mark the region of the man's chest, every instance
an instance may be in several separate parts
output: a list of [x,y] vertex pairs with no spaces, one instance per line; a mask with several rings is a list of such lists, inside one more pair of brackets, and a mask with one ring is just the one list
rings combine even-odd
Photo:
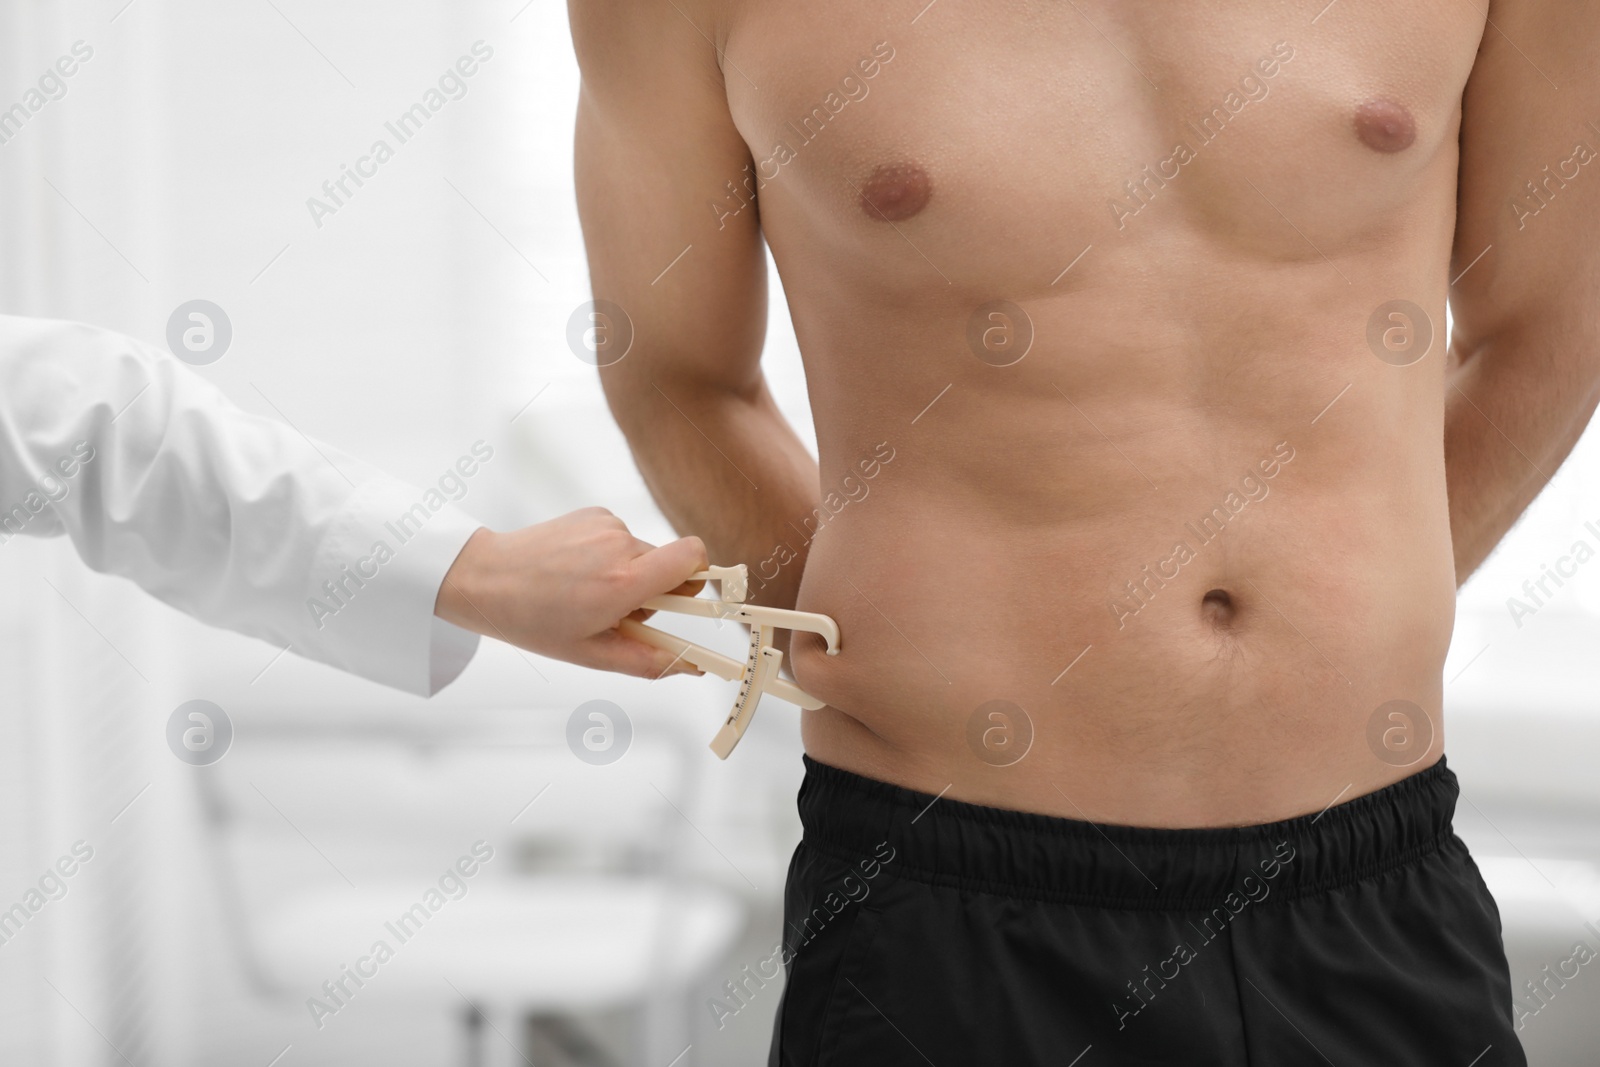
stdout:
[[729,210],[755,193],[769,231],[800,225],[818,238],[848,244],[922,231],[969,247],[1000,242],[1025,255],[1033,238],[1087,244],[1199,228],[1251,246],[1295,239],[1294,228],[1354,236],[1410,205],[1420,184],[1453,163],[1459,104],[1484,25],[1478,9],[1438,0],[1386,7],[1377,0],[1316,0],[1310,4],[1116,3],[1092,0],[1005,4],[947,0],[870,7],[827,0],[812,6],[749,0],[731,19],[724,65],[730,111],[752,154],[751,170],[725,191]]

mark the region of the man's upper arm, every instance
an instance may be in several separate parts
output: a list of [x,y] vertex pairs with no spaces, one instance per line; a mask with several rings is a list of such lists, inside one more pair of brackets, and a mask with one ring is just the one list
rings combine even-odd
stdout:
[[760,385],[759,357],[765,331],[765,256],[755,207],[722,217],[712,204],[726,202],[728,181],[738,185],[751,156],[730,115],[716,48],[719,30],[710,16],[688,0],[570,0],[569,13],[582,76],[575,149],[577,191],[595,298],[620,304],[633,323],[634,343],[627,357],[601,375],[614,408],[653,393],[657,379],[750,396]]
[[[1560,0],[1495,0],[1463,101],[1458,215],[1451,268],[1455,340],[1461,357],[1516,355],[1530,377],[1552,375],[1570,387],[1592,391],[1600,328],[1600,125],[1600,21],[1582,4]],[[1550,343],[1523,344],[1529,337],[1550,331]]]

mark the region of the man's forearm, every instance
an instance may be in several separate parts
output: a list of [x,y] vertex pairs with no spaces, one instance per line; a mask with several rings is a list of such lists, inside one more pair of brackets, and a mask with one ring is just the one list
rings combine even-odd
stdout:
[[774,606],[794,607],[808,545],[802,524],[819,504],[818,466],[776,406],[764,384],[747,394],[659,377],[647,384],[607,385],[608,398],[655,500],[680,534],[698,535],[705,542],[710,560],[720,565],[747,564],[750,576],[750,601]]
[[1462,584],[1499,543],[1572,450],[1595,410],[1600,379],[1592,346],[1577,359],[1569,349],[1581,341],[1572,336],[1557,337],[1547,330],[1518,339],[1480,345],[1448,372],[1445,417],[1445,463],[1457,583]]

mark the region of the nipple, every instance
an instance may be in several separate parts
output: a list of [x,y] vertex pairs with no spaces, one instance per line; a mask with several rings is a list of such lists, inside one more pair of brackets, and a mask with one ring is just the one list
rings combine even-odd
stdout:
[[1375,98],[1362,103],[1355,112],[1354,127],[1359,139],[1370,148],[1383,153],[1399,152],[1414,143],[1416,130],[1413,117],[1403,105],[1387,99]]
[[916,163],[903,162],[879,165],[859,188],[859,202],[867,217],[881,221],[896,222],[912,217],[924,208],[931,196],[931,182],[927,173]]

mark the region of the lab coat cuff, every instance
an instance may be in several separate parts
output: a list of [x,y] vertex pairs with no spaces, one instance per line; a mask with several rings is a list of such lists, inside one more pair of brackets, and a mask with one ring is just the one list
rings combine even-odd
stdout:
[[371,680],[419,695],[431,696],[458,677],[478,649],[479,636],[434,616],[438,592],[446,574],[467,541],[482,526],[431,489],[426,491],[383,476],[364,481],[347,501],[323,539],[312,574],[312,600],[320,599],[327,608],[317,635],[329,642],[324,658]]

